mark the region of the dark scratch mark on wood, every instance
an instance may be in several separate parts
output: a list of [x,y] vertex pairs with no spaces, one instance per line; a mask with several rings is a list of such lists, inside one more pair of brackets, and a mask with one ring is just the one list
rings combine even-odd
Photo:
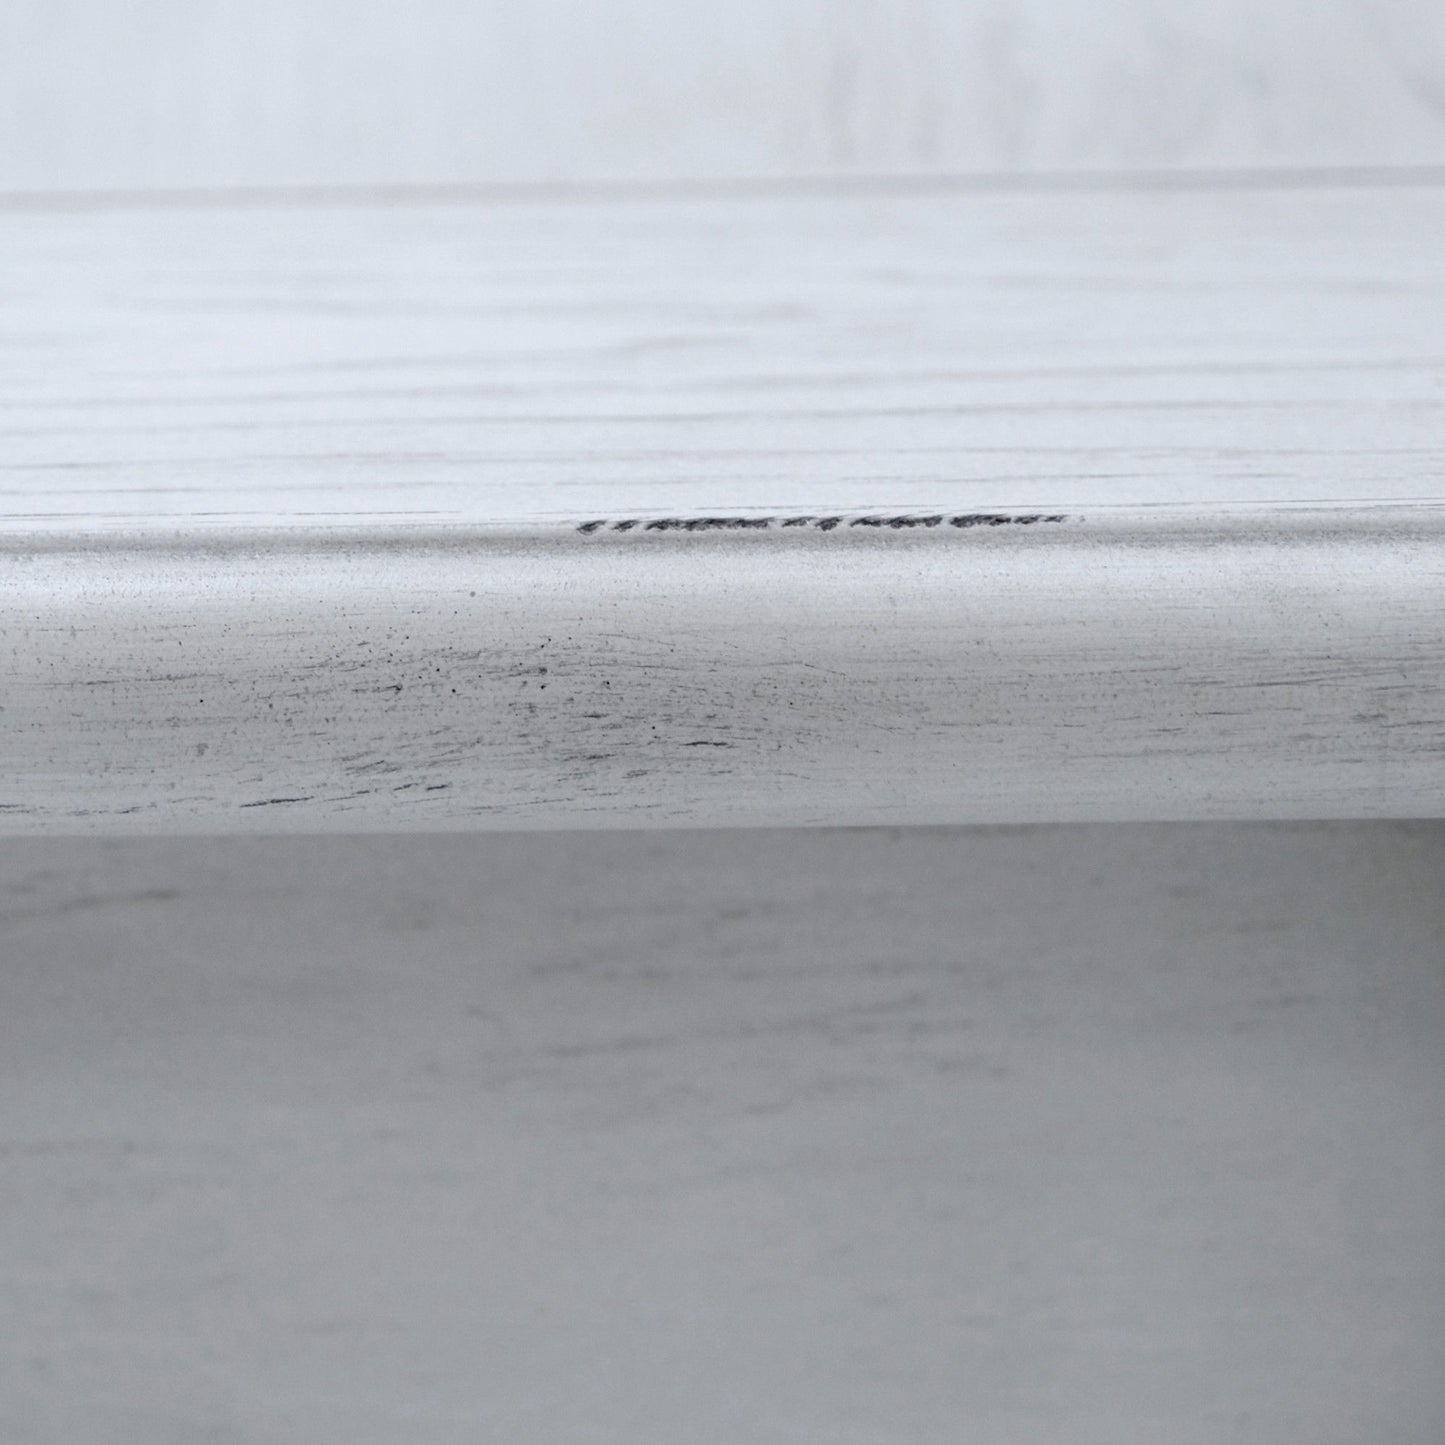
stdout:
[[589,536],[604,532],[707,532],[725,530],[807,529],[828,532],[840,527],[901,530],[918,528],[933,529],[947,526],[959,529],[1063,523],[1070,519],[1065,513],[1011,513],[987,512],[954,514],[872,514],[853,517],[810,515],[793,516],[594,519],[578,525],[577,532]]

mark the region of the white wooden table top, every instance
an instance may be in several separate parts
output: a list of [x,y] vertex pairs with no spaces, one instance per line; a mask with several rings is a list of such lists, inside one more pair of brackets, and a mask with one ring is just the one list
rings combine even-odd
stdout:
[[599,519],[1072,509],[1116,504],[1437,501],[1445,486],[1445,187],[1242,189],[1129,193],[863,195],[517,204],[11,210],[0,215],[0,537],[77,532],[570,524]]
[[497,204],[15,206],[0,215],[0,496],[1,828],[17,832],[336,830],[708,824],[913,823],[1089,818],[1417,816],[1445,807],[1445,187],[1247,186],[1009,194],[703,195]]

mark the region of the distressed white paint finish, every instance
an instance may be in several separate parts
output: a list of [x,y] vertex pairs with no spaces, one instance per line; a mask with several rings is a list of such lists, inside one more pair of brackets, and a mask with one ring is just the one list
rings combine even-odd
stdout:
[[0,12],[0,189],[413,183],[1174,167],[1438,164],[1445,160],[1445,14],[1433,0],[1008,0],[734,0],[730,5],[681,0],[259,0],[9,0]]
[[0,1338],[0,1434],[9,1445],[533,1442],[984,1445],[1344,1445],[1444,1436],[1445,973],[1445,830],[1436,824],[442,838],[15,841],[0,845]]
[[857,528],[517,537],[234,539],[220,546],[64,547],[10,553],[4,595],[3,825],[18,832],[411,829],[472,827],[941,822],[1084,818],[1414,816],[1445,811],[1445,506],[1199,517],[1139,513],[903,531]]
[[16,832],[392,829],[1152,817],[1423,815],[1445,806],[1445,489],[1441,486],[1445,191],[1420,189],[827,199],[591,205],[34,212],[3,217],[7,309],[0,602],[4,826]]

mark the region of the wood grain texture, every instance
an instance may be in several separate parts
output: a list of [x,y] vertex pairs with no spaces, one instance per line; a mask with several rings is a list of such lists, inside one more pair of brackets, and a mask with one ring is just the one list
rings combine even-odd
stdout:
[[671,0],[425,0],[131,0],[9,0],[0,12],[0,189],[542,181],[1189,167],[1440,164],[1445,158],[1445,12],[1431,0],[1218,0],[1191,6],[1172,0],[734,0],[726,6]]
[[1095,818],[1414,816],[1445,811],[1445,507],[1180,517],[1133,513],[1048,523],[950,529],[560,534],[554,538],[304,538],[297,547],[238,538],[221,545],[33,549],[8,558],[4,602],[3,826],[18,832],[416,830],[476,827],[883,823]]
[[756,200],[594,205],[32,212],[1,217],[9,292],[0,510],[3,826],[16,832],[362,830],[498,827],[1416,815],[1445,807],[1445,495],[1441,495],[1445,192],[1422,190]]
[[1381,191],[1313,190],[988,196],[733,198],[664,203],[164,209],[0,213],[0,528],[10,537],[46,532],[463,524],[505,528],[608,517],[886,511],[1052,510],[1122,504],[1439,499],[1445,449],[1445,186]]
[[0,1334],[9,1344],[0,1420],[5,1445],[315,1445],[577,1442],[581,1445],[959,1445],[1374,1445],[1445,1437],[1445,1270],[1440,1202],[1445,1188],[1444,828],[1433,824],[823,832],[0,842],[0,1255]]

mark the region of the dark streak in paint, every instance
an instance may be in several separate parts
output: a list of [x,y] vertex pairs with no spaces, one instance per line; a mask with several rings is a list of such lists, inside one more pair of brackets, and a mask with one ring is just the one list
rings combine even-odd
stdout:
[[1070,519],[1066,514],[1020,513],[913,514],[867,515],[850,518],[816,515],[791,516],[731,517],[595,519],[577,525],[578,532],[588,537],[603,532],[707,532],[725,530],[807,529],[828,532],[840,527],[900,530],[921,528],[932,529],[946,526],[958,529],[1062,523]]

